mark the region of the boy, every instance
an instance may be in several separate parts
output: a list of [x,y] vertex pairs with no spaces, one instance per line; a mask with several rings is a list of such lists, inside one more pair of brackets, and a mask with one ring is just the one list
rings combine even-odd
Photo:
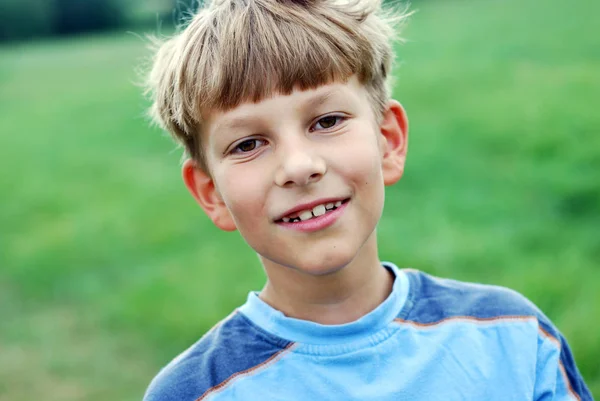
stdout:
[[146,401],[289,400],[457,400],[461,399],[510,400],[591,400],[564,338],[538,309],[521,296],[509,290],[440,279],[379,261],[375,229],[383,209],[385,185],[392,185],[402,177],[407,148],[407,116],[398,102],[389,100],[386,81],[391,65],[390,19],[382,17],[376,0],[215,0],[199,11],[187,28],[160,47],[149,80],[155,118],[183,144],[189,157],[182,166],[185,186],[215,225],[223,230],[237,230],[258,255],[269,279],[260,293],[250,293],[246,302],[158,373],[145,394]]

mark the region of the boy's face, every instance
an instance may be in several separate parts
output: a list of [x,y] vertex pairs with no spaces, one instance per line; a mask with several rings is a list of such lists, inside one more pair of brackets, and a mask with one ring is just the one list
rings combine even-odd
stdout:
[[313,90],[295,91],[289,95],[277,95],[257,103],[246,103],[228,112],[215,112],[209,115],[202,138],[209,175],[197,168],[191,160],[184,164],[184,179],[191,192],[216,225],[225,230],[238,229],[246,241],[261,257],[263,263],[287,266],[312,275],[319,275],[334,271],[346,265],[357,256],[368,239],[372,237],[384,205],[384,186],[396,182],[402,175],[406,150],[407,124],[403,109],[397,102],[391,102],[380,124],[376,121],[365,88],[354,77],[346,83],[332,83]]

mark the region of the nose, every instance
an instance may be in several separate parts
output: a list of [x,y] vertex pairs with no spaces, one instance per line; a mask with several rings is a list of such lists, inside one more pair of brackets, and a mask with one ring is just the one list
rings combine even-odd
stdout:
[[327,170],[327,166],[325,160],[314,147],[310,145],[310,140],[303,138],[303,140],[296,140],[291,143],[280,145],[280,165],[275,176],[275,184],[282,187],[303,186],[317,182],[323,177]]

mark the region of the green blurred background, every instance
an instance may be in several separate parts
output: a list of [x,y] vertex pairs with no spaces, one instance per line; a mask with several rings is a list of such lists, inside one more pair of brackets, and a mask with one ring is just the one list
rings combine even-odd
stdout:
[[[0,150],[0,401],[139,400],[156,371],[242,302],[250,289],[260,289],[265,277],[255,256],[237,234],[221,233],[206,219],[181,184],[179,166],[181,153],[164,133],[149,126],[144,114],[148,104],[141,94],[138,71],[149,58],[144,33],[168,30],[188,6],[171,1],[0,0]],[[399,47],[394,95],[405,105],[412,125],[406,178],[388,190],[386,208],[379,230],[381,258],[437,275],[508,286],[525,294],[544,310],[568,338],[581,371],[596,398],[600,397],[600,216],[600,38],[597,27],[600,4],[597,0],[562,1],[556,0],[414,0],[416,12],[404,34],[409,42]],[[96,4],[93,14],[83,4]]]

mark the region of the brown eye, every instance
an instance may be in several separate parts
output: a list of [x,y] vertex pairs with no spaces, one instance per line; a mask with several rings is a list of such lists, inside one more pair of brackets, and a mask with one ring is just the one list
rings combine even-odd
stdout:
[[256,140],[248,140],[241,143],[236,148],[243,152],[248,152],[254,150],[256,147]]
[[265,141],[260,139],[248,139],[241,142],[233,148],[232,153],[242,154],[252,152],[257,149],[264,144],[265,144]]
[[336,124],[337,120],[338,117],[334,116],[328,116],[319,120],[319,124],[325,129],[333,127]]
[[315,124],[312,129],[313,130],[325,130],[330,129],[334,127],[340,123],[344,118],[343,116],[335,115],[329,115],[331,116],[326,116],[319,119]]

